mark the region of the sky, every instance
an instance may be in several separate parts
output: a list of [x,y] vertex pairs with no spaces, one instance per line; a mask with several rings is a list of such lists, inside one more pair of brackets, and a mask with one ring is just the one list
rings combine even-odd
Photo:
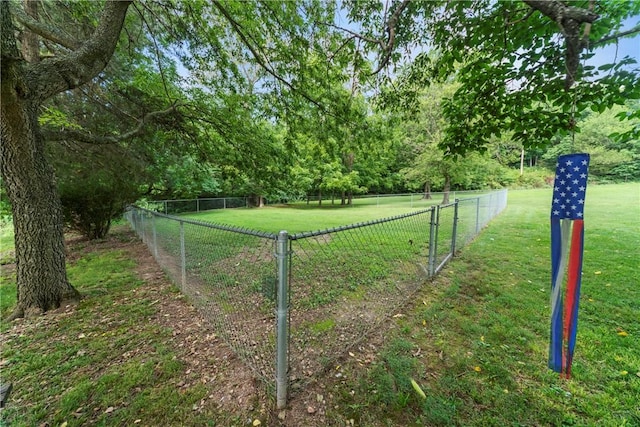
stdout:
[[[596,66],[613,62],[621,59],[626,56],[629,56],[635,59],[640,63],[640,33],[636,33],[634,37],[620,39],[617,45],[615,44],[608,45],[601,49],[596,50],[595,55],[587,64],[596,65]],[[636,16],[625,20],[621,32],[628,30],[632,28],[640,23],[640,16]],[[636,64],[635,67],[640,66],[640,64]]]

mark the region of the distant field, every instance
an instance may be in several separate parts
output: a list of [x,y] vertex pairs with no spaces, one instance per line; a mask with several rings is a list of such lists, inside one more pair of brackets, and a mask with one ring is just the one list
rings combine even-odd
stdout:
[[[267,206],[260,208],[244,208],[212,210],[198,213],[189,213],[184,216],[196,219],[275,233],[284,230],[293,233],[318,230],[389,217],[428,208],[442,201],[442,193],[434,193],[433,199],[423,199],[418,195],[389,196],[371,197],[354,199],[353,205],[340,206],[340,199],[336,200],[335,204],[325,200],[321,206],[315,201],[308,204],[304,202],[297,202],[292,204]],[[478,192],[451,192],[450,197],[451,202],[456,197],[460,198],[473,197],[484,193]]]
[[[293,233],[323,229],[388,217],[414,211],[418,209],[405,206],[386,205],[382,206],[368,205],[343,206],[337,205],[328,205],[308,207],[304,205],[297,204],[295,205],[286,205],[268,206],[261,208],[242,208],[221,210],[214,210],[197,213],[184,214],[189,218],[247,228],[274,233],[284,230]],[[426,209],[430,206],[426,204],[421,207]]]

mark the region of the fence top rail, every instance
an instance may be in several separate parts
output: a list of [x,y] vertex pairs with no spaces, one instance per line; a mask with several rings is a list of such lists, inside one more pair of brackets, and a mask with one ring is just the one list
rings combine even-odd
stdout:
[[277,234],[245,228],[232,226],[197,220],[184,218],[162,213],[132,205],[127,208],[130,209],[134,209],[146,212],[152,215],[165,218],[183,223],[232,232],[264,238],[276,240]]
[[326,234],[364,227],[383,223],[393,221],[426,213],[435,209],[432,205],[431,207],[417,211],[385,218],[356,223],[348,225],[307,232],[303,232],[289,235],[289,240],[296,240],[308,238]]
[[455,201],[447,204],[443,204],[439,205],[439,208],[442,209],[450,207],[456,205],[457,203],[460,199],[455,199]]
[[217,200],[242,199],[246,199],[246,197],[242,196],[238,196],[236,197],[227,197],[205,198],[182,199],[172,199],[152,200],[148,200],[147,203],[155,203],[176,202],[193,202],[202,201]]

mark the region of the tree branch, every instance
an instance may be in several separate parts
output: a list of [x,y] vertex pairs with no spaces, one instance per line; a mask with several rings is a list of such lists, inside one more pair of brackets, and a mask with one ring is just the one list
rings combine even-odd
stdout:
[[566,69],[565,86],[565,90],[569,90],[576,80],[579,68],[580,53],[584,48],[580,34],[580,26],[583,24],[591,24],[599,18],[599,15],[590,10],[579,7],[570,6],[559,0],[522,0],[532,8],[538,11],[556,23],[564,37],[566,49],[565,56]]
[[506,22],[506,24],[507,26],[512,25],[514,25],[518,23],[526,21],[535,11],[535,9],[531,8],[530,8],[526,14],[521,18],[514,21],[510,21]]
[[383,55],[379,63],[378,68],[371,74],[374,75],[381,71],[389,63],[393,49],[395,41],[396,27],[398,20],[403,11],[407,8],[411,0],[404,0],[400,5],[394,12],[389,19],[386,24],[386,29],[388,36],[387,42],[383,46]]
[[380,38],[370,37],[346,28],[330,23],[321,23],[349,34],[353,37],[357,38],[371,44],[378,45],[381,50],[381,59],[376,70],[370,74],[374,75],[378,73],[389,63],[395,42],[396,30],[397,23],[400,16],[408,6],[412,0],[403,0],[403,1],[389,18],[385,24],[385,31],[387,32],[388,36],[386,41]]
[[161,51],[159,48],[156,38],[156,36],[151,25],[147,21],[142,12],[138,9],[137,5],[134,5],[135,10],[137,11],[142,21],[147,28],[152,39],[154,47],[158,69],[159,69],[163,86],[164,91],[167,99],[171,100],[171,96],[168,89],[165,73],[165,69],[162,63]]
[[[588,48],[589,42],[589,36],[591,31],[592,23],[589,22],[585,24],[585,26],[584,31],[582,37],[581,44],[583,48]],[[589,11],[593,11],[595,6],[595,0],[589,0]]]
[[124,1],[107,1],[98,25],[91,37],[76,50],[59,57],[44,60],[27,68],[26,73],[31,96],[39,103],[58,93],[78,87],[90,80],[103,70],[109,61],[115,49],[128,7],[132,0]]
[[17,7],[12,10],[13,15],[19,23],[32,32],[44,38],[60,45],[70,50],[77,50],[81,45],[78,41],[63,34],[56,28],[43,22],[38,21],[24,12],[21,8]]
[[213,1],[214,5],[231,25],[233,29],[253,56],[259,65],[269,74],[277,80],[293,91],[300,94],[304,98],[325,112],[327,111],[321,103],[303,91],[297,88],[291,83],[281,76],[267,63],[268,61],[261,52],[258,52],[257,48],[252,44],[248,37],[244,32],[241,26],[220,3],[219,1]]
[[534,9],[537,10],[557,23],[562,27],[564,19],[570,19],[576,21],[581,24],[584,23],[594,23],[600,16],[590,10],[579,7],[569,6],[558,0],[522,0],[527,4]]
[[[39,39],[36,33],[29,31],[22,31],[21,38],[21,48],[23,56],[27,62],[34,63],[40,61],[39,46]],[[23,3],[26,14],[33,19],[37,20],[38,16],[38,2],[35,0],[24,0]]]
[[94,135],[83,130],[67,128],[60,130],[54,130],[42,128],[41,132],[45,140],[52,142],[66,141],[71,140],[84,143],[102,145],[110,145],[142,135],[146,131],[146,126],[162,117],[177,111],[178,105],[174,105],[164,110],[156,111],[145,114],[139,121],[138,125],[130,131],[119,135],[109,136]]
[[598,40],[591,44],[591,46],[596,46],[608,42],[612,40],[616,40],[627,36],[635,34],[640,33],[640,23],[634,27],[626,31],[610,35],[602,38]]
[[384,48],[385,42],[381,39],[372,38],[353,31],[349,29],[338,26],[332,23],[320,23],[326,25],[347,33],[354,37],[373,44],[377,44]]

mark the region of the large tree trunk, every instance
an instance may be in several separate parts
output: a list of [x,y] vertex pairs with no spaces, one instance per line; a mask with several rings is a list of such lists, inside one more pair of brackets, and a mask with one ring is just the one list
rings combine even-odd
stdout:
[[17,276],[17,306],[12,317],[22,316],[30,310],[46,311],[60,306],[62,300],[79,297],[78,293],[68,282],[65,265],[65,252],[62,215],[60,201],[56,188],[53,170],[46,160],[43,141],[38,132],[37,107],[26,101],[19,99],[15,89],[15,81],[2,75],[2,126],[0,152],[2,177],[11,203],[14,223]]
[[[17,305],[11,317],[19,317],[32,312],[42,312],[59,307],[65,299],[79,297],[78,293],[70,284],[66,274],[63,223],[60,200],[56,188],[54,172],[45,155],[45,145],[40,133],[38,121],[39,108],[43,101],[60,92],[78,87],[91,79],[104,69],[112,55],[130,2],[106,2],[103,14],[93,35],[69,54],[43,61],[26,57],[34,62],[28,63],[18,50],[8,1],[0,1],[0,101],[0,171],[12,207],[15,238],[17,273]],[[37,33],[39,24],[35,20],[30,29]]]

